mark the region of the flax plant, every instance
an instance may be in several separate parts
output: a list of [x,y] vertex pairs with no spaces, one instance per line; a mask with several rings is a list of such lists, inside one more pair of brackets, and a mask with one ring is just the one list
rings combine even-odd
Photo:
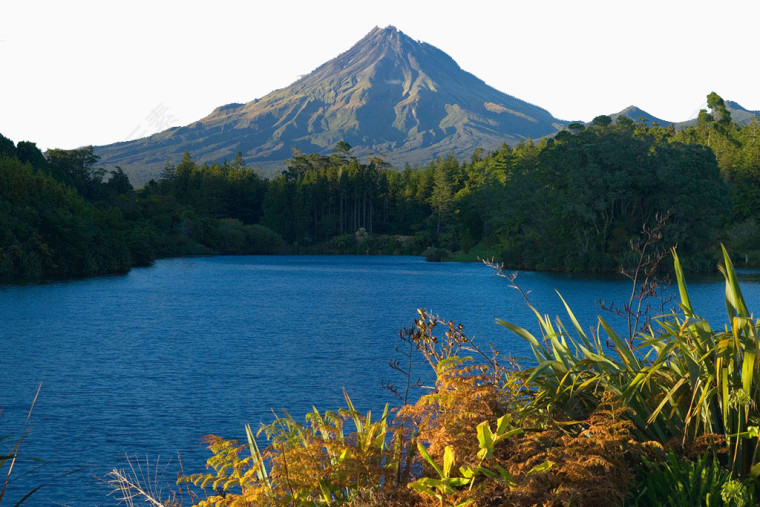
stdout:
[[723,247],[724,265],[719,268],[725,279],[725,300],[729,324],[721,331],[712,330],[708,323],[695,315],[677,258],[676,267],[683,316],[674,315],[669,321],[663,323],[664,339],[674,343],[670,350],[663,350],[655,363],[659,369],[671,369],[674,383],[663,387],[662,399],[650,416],[649,421],[654,421],[675,412],[683,416],[682,438],[695,438],[706,433],[721,433],[726,439],[732,471],[737,476],[760,475],[758,449],[760,386],[757,321],[750,314],[729,255]]
[[499,323],[527,341],[531,345],[537,364],[525,371],[526,381],[533,391],[533,398],[526,408],[526,413],[546,416],[550,420],[569,426],[593,412],[605,392],[611,392],[632,409],[631,416],[640,437],[662,442],[677,436],[685,443],[706,435],[717,434],[725,437],[731,469],[735,476],[760,475],[760,459],[758,455],[760,384],[757,323],[748,310],[730,257],[724,247],[722,272],[726,283],[725,300],[730,324],[721,331],[715,331],[693,309],[678,257],[673,250],[674,264],[680,298],[679,309],[656,319],[649,332],[636,335],[630,343],[618,334],[602,317],[598,317],[596,333],[586,334],[567,304],[563,300],[575,337],[558,317],[554,322],[531,306],[538,319],[542,335],[540,339],[521,327],[499,320]]

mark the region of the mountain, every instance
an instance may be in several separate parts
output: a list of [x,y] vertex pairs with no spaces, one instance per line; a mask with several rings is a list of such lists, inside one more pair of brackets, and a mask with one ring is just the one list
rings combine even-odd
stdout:
[[731,113],[732,119],[736,124],[743,125],[748,124],[754,117],[760,118],[760,111],[752,111],[744,108],[734,101],[726,100],[725,103],[727,110]]
[[650,126],[655,122],[661,126],[668,127],[669,122],[656,117],[635,106],[630,106],[617,113],[610,115],[613,121],[616,121],[619,116],[627,117],[635,122],[643,121],[646,125]]
[[[621,116],[625,116],[636,122],[643,119],[644,123],[650,126],[655,122],[661,126],[666,127],[672,123],[676,129],[679,129],[696,126],[697,122],[697,118],[695,118],[680,122],[672,122],[658,118],[635,106],[629,106],[623,110],[609,116],[614,120]],[[744,125],[749,123],[755,117],[760,118],[760,111],[755,111],[747,110],[734,101],[726,100],[725,103],[727,110],[731,113],[732,121],[738,125]]]
[[[732,100],[725,100],[725,106],[731,115],[732,121],[738,125],[744,125],[749,124],[753,117],[760,118],[760,111],[756,111],[748,110]],[[696,126],[697,124],[697,117],[683,122],[675,123],[677,129]]]
[[569,123],[556,119],[547,111],[499,91],[462,69],[444,52],[426,43],[415,41],[394,27],[374,29],[350,49],[287,87],[245,104],[229,104],[216,109],[206,117],[185,127],[173,128],[146,138],[94,148],[105,166],[121,166],[135,184],[158,176],[168,158],[177,163],[185,150],[197,161],[230,160],[240,151],[247,163],[274,172],[285,168],[283,162],[291,157],[293,146],[304,152],[328,153],[342,139],[354,147],[352,153],[360,158],[370,153],[382,153],[385,159],[395,165],[426,163],[435,157],[452,152],[460,157],[469,157],[476,147],[491,149],[504,143],[513,144],[525,139],[551,135]]

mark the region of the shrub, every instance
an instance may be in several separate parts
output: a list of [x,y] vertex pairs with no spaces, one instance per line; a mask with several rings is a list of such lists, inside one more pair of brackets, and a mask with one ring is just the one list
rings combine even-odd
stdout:
[[722,468],[719,462],[708,455],[703,455],[695,460],[681,459],[671,451],[663,462],[655,463],[645,460],[641,480],[630,504],[636,506],[667,505],[675,507],[709,506],[713,505],[742,506],[754,505],[752,490],[741,482],[732,480],[730,471]]

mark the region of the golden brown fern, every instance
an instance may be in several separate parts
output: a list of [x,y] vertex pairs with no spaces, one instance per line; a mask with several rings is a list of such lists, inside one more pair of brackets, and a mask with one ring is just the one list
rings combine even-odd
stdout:
[[[517,485],[509,492],[495,491],[490,494],[497,496],[506,505],[598,505],[601,498],[607,504],[621,506],[635,479],[633,471],[641,457],[663,449],[660,445],[654,442],[639,443],[633,436],[634,425],[627,416],[629,410],[622,403],[614,401],[609,393],[587,420],[581,423],[582,431],[570,433],[556,428],[533,433],[527,433],[510,441],[500,449],[497,458],[501,465],[517,477]],[[549,459],[554,465],[544,473],[526,476],[527,470]]]

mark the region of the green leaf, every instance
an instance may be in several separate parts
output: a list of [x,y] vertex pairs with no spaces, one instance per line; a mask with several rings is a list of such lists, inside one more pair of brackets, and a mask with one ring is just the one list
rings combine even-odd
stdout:
[[357,429],[357,434],[361,436],[364,434],[364,430],[362,422],[350,398],[344,388],[343,392],[347,405],[352,415],[353,420]]
[[686,381],[686,377],[682,377],[666,394],[656,408],[651,414],[647,422],[649,425],[655,420],[662,410],[668,401],[672,405],[676,404],[674,403],[673,396],[677,391]]
[[726,304],[727,310],[731,319],[736,316],[744,318],[749,318],[750,316],[731,260],[724,246],[721,244],[724,260],[724,265],[721,270],[726,280]]
[[505,321],[500,319],[496,319],[496,323],[506,328],[522,338],[532,345],[531,346],[540,350],[544,353],[544,357],[540,359],[548,358],[548,352],[543,346],[531,333],[524,329],[511,323]]
[[637,371],[641,371],[641,366],[638,360],[635,356],[632,351],[602,317],[600,315],[598,319],[608,336],[613,341],[616,350],[626,364],[628,368]]
[[[477,425],[477,436],[479,444],[479,448],[486,451],[485,457],[489,457],[492,455],[494,448],[494,443],[493,434],[490,428],[488,421],[484,421]],[[480,456],[480,452],[477,454]]]
[[586,334],[567,303],[559,292],[555,291],[557,293],[565,307],[566,311],[572,322],[575,329],[582,341],[586,348],[591,349],[592,347],[588,339]]
[[512,420],[511,414],[506,414],[501,417],[497,419],[496,438],[500,437],[505,434],[505,433],[511,424]]
[[319,481],[319,485],[322,496],[322,497],[327,505],[331,505],[332,501],[332,494],[330,490],[325,483],[324,479],[323,481]]
[[746,430],[742,432],[730,434],[726,435],[729,437],[744,438],[749,438],[754,439],[760,436],[760,427],[756,426],[748,426]]
[[464,465],[464,466],[459,467],[460,474],[464,477],[469,479],[470,478],[474,477],[475,473],[475,471],[472,467],[468,465]]
[[453,477],[442,480],[442,484],[443,483],[454,488],[465,486],[470,483],[470,479],[462,477]]
[[746,393],[750,393],[752,385],[758,380],[754,378],[754,372],[756,371],[755,364],[755,359],[756,357],[755,350],[745,350],[744,353],[741,376],[743,389]]
[[449,478],[450,476],[451,469],[453,465],[454,461],[454,455],[453,450],[450,446],[446,446],[445,448],[443,462],[443,478]]
[[264,485],[269,490],[271,490],[271,484],[269,481],[269,477],[263,459],[262,455],[252,432],[249,424],[245,425],[246,434],[253,462],[251,466],[255,467],[257,477]]
[[426,449],[421,442],[417,442],[417,448],[420,454],[435,470],[438,474],[442,479],[444,476],[441,470],[435,463],[428,453]]
[[540,464],[533,467],[528,471],[526,475],[530,475],[542,473],[546,472],[554,466],[554,462],[550,460],[546,460],[546,461]]
[[[721,395],[722,399],[721,401],[722,405],[723,421],[725,428],[729,428],[729,396],[728,373],[728,368],[724,366],[720,368],[720,383]],[[723,362],[719,358],[718,366]]]
[[489,478],[495,478],[499,475],[498,474],[487,468],[482,466],[477,466],[476,469],[478,472],[484,475]]
[[679,259],[676,253],[676,249],[672,247],[671,251],[674,259],[674,269],[676,274],[679,293],[681,300],[681,306],[688,316],[694,315],[693,309],[687,289],[683,272]]
[[[514,485],[514,479],[508,471],[498,464],[495,464],[494,467],[498,472],[502,481],[506,482],[511,485]],[[532,472],[528,472],[529,475]]]
[[412,489],[420,493],[432,496],[436,496],[432,488],[427,482],[432,479],[428,478],[421,478],[421,479],[408,483],[407,487]]

